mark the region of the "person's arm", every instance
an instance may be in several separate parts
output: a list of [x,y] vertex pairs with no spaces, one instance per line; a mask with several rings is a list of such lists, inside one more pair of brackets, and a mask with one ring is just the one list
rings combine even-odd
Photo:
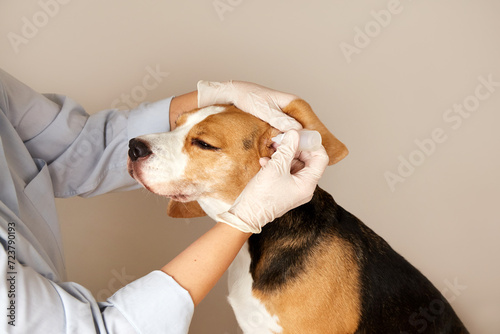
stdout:
[[41,159],[46,162],[49,168],[56,197],[91,196],[117,190],[127,190],[141,187],[127,172],[127,160],[128,142],[131,138],[150,133],[170,131],[170,117],[169,113],[171,101],[176,100],[173,107],[180,112],[185,108],[190,108],[186,98],[168,98],[151,103],[144,103],[131,110],[123,110],[109,109],[90,115],[77,103],[71,99],[62,95],[50,94],[40,94],[0,69],[0,104],[5,115],[16,131],[33,158]]
[[173,98],[170,104],[170,115],[169,113],[170,121],[170,130],[175,129],[176,125],[176,120],[182,113],[193,110],[198,108],[198,91],[192,91],[194,92],[187,93]]
[[[138,332],[151,333],[187,333],[193,311],[193,301],[199,303],[227,268],[248,235],[219,224],[191,247],[169,263],[165,270],[177,280],[162,271],[155,271],[127,285],[118,291],[104,303],[98,303],[87,289],[74,282],[63,282],[51,278],[50,272],[44,276],[29,266],[30,262],[39,262],[41,257],[32,246],[33,240],[40,243],[14,214],[10,212],[0,212],[0,248],[0,281],[5,289],[10,279],[19,293],[17,298],[16,329],[27,333],[63,333],[78,330],[83,332],[120,333]],[[128,176],[126,169],[126,155],[128,139],[138,135],[169,130],[170,117],[168,113],[171,99],[145,104],[132,111],[109,110],[90,116],[72,100],[60,95],[50,95],[42,96],[0,70],[0,110],[7,118],[19,135],[32,156],[46,161],[49,167],[53,185],[59,196],[93,195],[121,188],[134,186],[135,181]],[[183,112],[195,103],[195,93],[190,93],[174,102],[174,112]],[[11,233],[15,233],[16,259],[12,259],[7,246]],[[38,187],[50,185],[48,174],[44,173],[43,178],[36,178]],[[7,311],[9,302],[8,298],[0,298],[0,306]],[[303,197],[304,193],[299,188],[293,191]],[[10,224],[15,224],[15,232],[9,231]],[[224,242],[232,244],[230,253]],[[266,192],[274,192],[272,183]],[[251,191],[246,197],[257,198]],[[10,273],[14,270],[16,275],[13,279]],[[268,223],[266,218],[258,224]],[[306,197],[312,195],[305,189]],[[2,328],[9,326],[5,320]],[[277,174],[271,173],[271,178],[275,178]],[[258,223],[252,219],[252,226]],[[274,205],[267,202],[258,204]],[[268,165],[274,165],[272,159]],[[219,251],[212,252],[212,247]]]
[[[127,135],[154,130],[169,131],[168,114],[170,99],[143,105],[133,112],[110,110],[89,117],[77,103],[60,95],[40,95],[0,69],[0,224],[0,306],[10,316],[0,323],[1,333],[159,333],[187,333],[194,308],[193,302],[188,292],[162,271],[156,270],[134,281],[118,291],[104,303],[98,303],[89,291],[75,282],[66,282],[63,266],[60,260],[62,247],[52,191],[52,185],[59,190],[74,189],[76,195],[85,188],[92,193],[114,189],[125,186],[135,186],[136,182],[127,175],[126,167]],[[130,117],[137,118],[135,122],[130,122]],[[108,172],[111,177],[103,180]],[[157,119],[166,119],[163,124]],[[50,164],[41,163],[41,158]]]
[[216,225],[161,269],[164,272],[170,276],[190,293],[196,307],[217,282],[227,269],[251,234],[242,232],[223,223],[217,223]]

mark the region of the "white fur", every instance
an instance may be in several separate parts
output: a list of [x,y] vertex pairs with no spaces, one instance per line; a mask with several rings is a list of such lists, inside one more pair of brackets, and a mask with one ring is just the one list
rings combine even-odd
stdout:
[[141,177],[136,179],[143,185],[156,194],[168,196],[177,195],[181,194],[190,197],[197,197],[204,189],[198,189],[191,185],[182,182],[188,161],[188,156],[182,151],[186,137],[193,126],[204,120],[208,116],[219,113],[225,110],[225,107],[217,106],[209,106],[189,116],[186,122],[171,132],[145,135],[138,138],[148,143],[153,153],[141,166]]
[[232,307],[239,325],[245,334],[270,334],[281,333],[282,329],[279,324],[279,320],[277,316],[272,316],[261,302],[253,296],[252,291],[253,278],[250,273],[250,265],[251,261],[250,254],[248,250],[248,244],[246,242],[229,268],[228,279],[229,295],[228,300]]

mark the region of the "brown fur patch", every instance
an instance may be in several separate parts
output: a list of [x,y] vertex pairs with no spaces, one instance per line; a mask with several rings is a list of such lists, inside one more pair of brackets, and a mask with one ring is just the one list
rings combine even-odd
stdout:
[[310,105],[305,101],[301,99],[297,99],[288,104],[282,111],[299,121],[304,128],[318,131],[322,137],[322,144],[325,148],[330,159],[329,164],[331,165],[336,163],[343,159],[348,153],[347,147],[334,136],[319,119],[313,111]]
[[[260,142],[259,138],[267,132],[270,126],[257,118],[229,105],[226,111],[209,116],[194,126],[187,135],[183,150],[188,156],[189,163],[185,171],[184,178],[189,182],[202,184],[208,186],[205,195],[220,199],[230,203],[234,201],[249,181],[260,169],[259,159],[261,155]],[[204,150],[192,144],[194,140],[201,140],[218,149],[216,150]]]
[[254,290],[253,294],[264,304],[271,315],[275,315],[280,319],[279,323],[283,330],[283,334],[305,333],[309,334],[340,333],[354,333],[359,325],[361,308],[359,281],[359,269],[355,260],[355,256],[351,245],[343,240],[333,236],[333,241],[319,245],[308,261],[304,272],[298,277],[279,289],[269,292]]
[[197,201],[185,202],[180,202],[170,199],[167,208],[167,213],[170,217],[177,218],[192,218],[205,216],[206,214]]

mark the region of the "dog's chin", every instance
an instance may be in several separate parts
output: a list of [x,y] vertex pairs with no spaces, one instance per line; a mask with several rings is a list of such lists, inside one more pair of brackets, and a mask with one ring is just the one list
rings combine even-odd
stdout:
[[174,187],[164,187],[157,185],[152,186],[141,182],[141,183],[146,189],[155,194],[161,196],[166,197],[179,202],[190,202],[199,199],[200,195],[195,189],[190,189]]
[[189,202],[197,200],[201,194],[195,185],[183,182],[155,182],[151,181],[151,175],[146,175],[136,168],[129,161],[128,168],[129,174],[140,184],[149,191],[157,195],[166,197],[179,202]]
[[189,202],[197,200],[200,197],[196,194],[194,194],[176,191],[170,191],[166,189],[156,189],[155,187],[151,187],[143,184],[144,187],[151,192],[157,195],[169,198],[176,201],[181,202]]

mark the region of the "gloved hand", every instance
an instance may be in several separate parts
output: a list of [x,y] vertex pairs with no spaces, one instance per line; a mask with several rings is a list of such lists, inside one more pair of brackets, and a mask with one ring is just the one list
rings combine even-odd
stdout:
[[[280,145],[270,159],[261,158],[261,169],[247,185],[228,211],[217,215],[217,221],[225,223],[238,229],[243,232],[259,233],[264,225],[281,216],[288,211],[310,201],[317,184],[328,164],[329,158],[323,146],[318,151],[304,152],[297,152],[299,136],[296,131],[292,130],[285,133]],[[303,163],[303,168],[295,172],[291,171],[292,167]]]
[[281,109],[285,107],[292,101],[299,98],[294,95],[277,91],[258,85],[252,83],[239,81],[217,82],[199,81],[197,85],[198,93],[198,107],[200,108],[215,104],[233,104],[238,108],[257,117],[283,132],[293,129],[300,130],[302,127],[299,122],[283,113]]

